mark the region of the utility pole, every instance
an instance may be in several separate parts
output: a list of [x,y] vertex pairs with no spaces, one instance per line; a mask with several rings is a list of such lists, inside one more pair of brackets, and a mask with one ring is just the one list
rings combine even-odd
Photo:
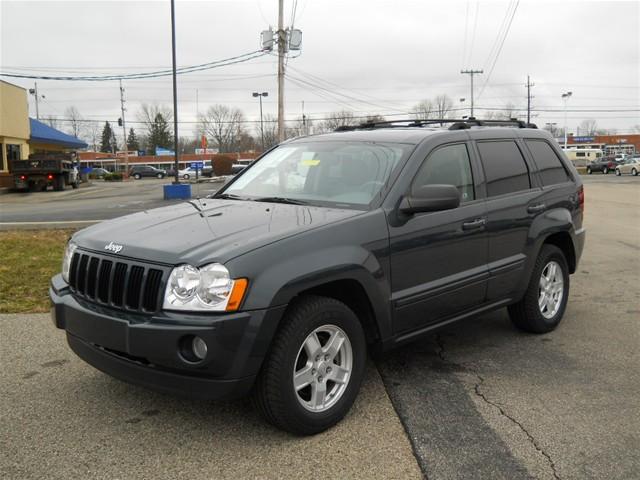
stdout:
[[470,117],[474,117],[474,86],[473,79],[475,74],[482,74],[484,70],[475,70],[471,69],[473,70],[461,70],[460,74],[469,74],[470,76],[471,93],[470,102]]
[[302,106],[302,117],[303,133],[304,135],[308,135],[308,132],[306,120],[306,116],[304,112],[304,100],[301,102]]
[[278,23],[278,143],[285,141],[284,112],[284,58],[286,37],[286,33],[283,27],[283,20],[284,0],[279,0]]
[[568,129],[567,122],[567,105],[568,99],[572,96],[572,92],[568,90],[568,92],[562,94],[561,97],[564,102],[564,148],[566,151],[567,147],[567,127]]
[[122,78],[119,82],[120,86],[120,94],[121,110],[121,114],[123,134],[123,143],[125,162],[125,171],[123,176],[125,179],[128,178],[128,150],[126,130],[125,117],[125,109],[124,105],[125,101],[124,96],[124,89],[122,85]]
[[531,87],[535,86],[536,85],[532,83],[531,84],[529,74],[527,77],[527,84],[525,85],[527,88],[527,124],[530,123],[531,101],[532,98],[531,93]]
[[33,95],[34,95],[35,99],[36,115],[37,120],[39,120],[39,97],[38,93],[37,82],[34,82],[34,87],[33,89],[29,89],[29,93]]

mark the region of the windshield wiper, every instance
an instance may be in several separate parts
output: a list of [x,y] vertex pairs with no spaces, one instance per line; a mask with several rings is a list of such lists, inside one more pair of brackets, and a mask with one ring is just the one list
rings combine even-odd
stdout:
[[309,203],[304,201],[286,197],[272,196],[274,197],[261,197],[252,200],[262,202],[279,203],[297,205],[309,205]]
[[248,198],[244,197],[234,194],[222,193],[213,196],[210,198],[217,199],[224,199],[243,200],[251,200]]

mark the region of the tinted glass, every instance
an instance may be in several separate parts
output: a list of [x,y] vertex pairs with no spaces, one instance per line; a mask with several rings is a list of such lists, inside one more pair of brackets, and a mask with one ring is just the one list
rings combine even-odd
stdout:
[[492,141],[477,143],[485,173],[487,185],[487,193],[489,197],[515,192],[527,190],[530,188],[530,180],[527,166],[521,152],[514,141]]
[[461,196],[461,203],[475,199],[472,174],[469,157],[466,145],[462,144],[443,146],[432,153],[431,153],[418,172],[412,184],[412,190],[424,185],[435,184],[441,184],[454,185],[459,189]]
[[533,156],[535,162],[539,169],[541,179],[544,186],[557,184],[567,182],[569,179],[567,172],[552,148],[547,142],[539,140],[526,140],[526,143]]
[[298,142],[284,145],[273,150],[244,170],[242,175],[223,192],[258,201],[262,197],[284,197],[312,204],[344,206],[367,206],[380,193],[394,170],[413,148],[411,145],[356,142],[328,142],[306,143]]

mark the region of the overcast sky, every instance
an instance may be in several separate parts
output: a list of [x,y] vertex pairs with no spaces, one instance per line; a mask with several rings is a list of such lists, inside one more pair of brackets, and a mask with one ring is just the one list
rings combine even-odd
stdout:
[[[484,74],[476,77],[476,108],[503,108],[510,103],[526,109],[526,74],[535,82],[533,108],[555,112],[535,111],[533,121],[542,126],[547,122],[564,123],[562,92],[572,91],[568,116],[570,132],[585,118],[595,118],[600,126],[629,134],[640,121],[640,2],[544,1],[520,0],[499,56],[495,57],[504,16],[515,7],[516,1],[450,1],[298,0],[294,26],[304,32],[301,55],[287,61],[292,80],[286,83],[286,118],[295,118],[303,112],[315,119],[344,108],[360,115],[377,113],[390,115],[407,111],[420,100],[445,93],[455,100],[455,108],[469,108],[469,76],[460,74],[461,69],[484,69]],[[60,2],[0,1],[0,6],[1,35],[0,70],[39,75],[102,75],[151,71],[171,66],[170,1],[139,2],[97,1]],[[232,57],[259,49],[259,31],[277,25],[277,0],[176,1],[178,65],[187,66]],[[181,137],[194,131],[197,107],[201,113],[211,104],[222,103],[242,109],[249,120],[259,119],[258,101],[250,96],[253,91],[269,91],[264,107],[265,113],[276,114],[276,57],[269,55],[243,63],[177,77]],[[88,119],[117,121],[120,114],[118,82],[38,81],[39,92],[47,97],[40,104],[40,116],[64,116],[65,107],[73,105]],[[125,80],[128,119],[134,121],[141,102],[171,105],[171,78]],[[285,0],[285,25],[290,25],[294,1]],[[1,78],[24,87],[33,87],[33,80]],[[35,107],[30,96],[30,114],[35,117]]]

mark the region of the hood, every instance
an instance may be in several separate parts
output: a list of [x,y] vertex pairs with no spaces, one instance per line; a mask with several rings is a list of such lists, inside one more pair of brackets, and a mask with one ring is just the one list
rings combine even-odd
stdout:
[[197,266],[212,262],[224,263],[232,258],[283,238],[363,213],[363,211],[247,201],[204,199],[145,211],[110,220],[87,228],[74,235],[74,240],[80,247],[104,253],[112,253],[119,256],[173,265],[181,263],[187,263]]

